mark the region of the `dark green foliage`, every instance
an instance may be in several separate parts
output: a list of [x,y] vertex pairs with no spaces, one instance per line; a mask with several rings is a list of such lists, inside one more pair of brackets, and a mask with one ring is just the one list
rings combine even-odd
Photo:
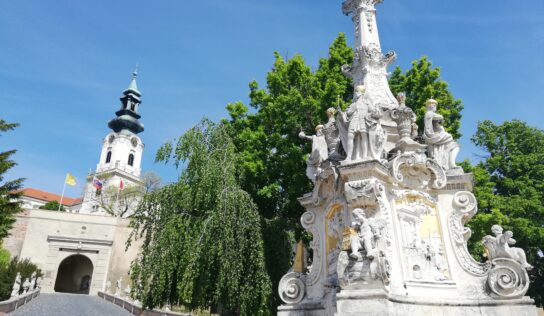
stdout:
[[544,304],[544,259],[542,255],[544,240],[544,131],[530,126],[523,122],[516,120],[497,125],[489,121],[480,122],[476,133],[471,140],[490,155],[477,165],[472,167],[465,163],[465,171],[474,173],[475,179],[475,194],[478,200],[479,212],[468,224],[473,230],[470,247],[476,257],[481,255],[483,249],[480,242],[482,237],[490,233],[490,229],[493,224],[501,224],[505,229],[513,231],[517,246],[526,250],[528,262],[536,267],[530,274],[533,280],[528,293],[533,297],[540,306]]
[[458,139],[461,135],[459,131],[460,125],[461,113],[463,106],[460,100],[454,98],[448,88],[448,84],[444,81],[440,79],[440,67],[432,68],[432,63],[425,55],[418,60],[412,62],[412,68],[407,71],[403,74],[399,66],[394,70],[389,80],[389,84],[392,91],[395,95],[401,92],[406,92],[406,105],[414,110],[417,116],[417,121],[420,133],[422,132],[424,126],[423,119],[426,111],[425,106],[426,99],[433,98],[438,101],[438,107],[437,112],[444,116],[444,127],[454,138]]
[[174,142],[163,145],[157,153],[157,161],[170,162],[177,166],[184,165],[178,182],[149,193],[133,217],[132,226],[136,229],[132,238],[143,238],[142,254],[132,265],[131,277],[135,284],[141,283],[141,288],[135,287],[136,296],[148,307],[161,306],[166,303],[180,304],[193,308],[205,308],[219,304],[242,315],[268,315],[273,313],[270,300],[271,286],[265,267],[261,219],[250,196],[240,188],[237,169],[239,159],[231,140],[222,124],[216,125],[204,119],[200,124],[191,129]]
[[[17,164],[9,158],[14,154],[15,154],[16,150],[10,150],[8,151],[0,152],[0,241],[4,238],[8,236],[8,232],[11,228],[15,220],[14,214],[18,213],[21,210],[19,201],[13,201],[20,195],[13,192],[20,189],[22,185],[23,179],[18,179],[7,181],[4,178],[7,171]],[[0,131],[4,132],[12,130],[19,125],[18,124],[10,123],[6,123],[4,120],[0,119]]]
[[30,259],[19,260],[16,256],[8,262],[10,263],[8,265],[0,266],[0,301],[6,300],[10,298],[11,293],[18,271],[21,275],[21,284],[20,293],[24,292],[23,291],[22,283],[28,278],[30,280],[32,273],[36,271],[37,273],[36,277],[39,278],[43,276],[41,270],[34,264],[30,262]]
[[[49,210],[58,211],[59,209],[59,202],[55,201],[49,201],[44,205],[39,207],[39,209]],[[63,211],[65,211],[64,206],[61,206],[60,210]]]

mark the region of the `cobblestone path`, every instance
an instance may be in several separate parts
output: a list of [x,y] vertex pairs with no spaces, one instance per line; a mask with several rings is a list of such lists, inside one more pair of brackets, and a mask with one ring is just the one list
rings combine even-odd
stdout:
[[13,316],[97,316],[101,315],[116,316],[128,316],[132,314],[118,306],[102,299],[96,296],[81,295],[75,294],[56,293],[52,294],[41,294],[35,299],[8,315]]

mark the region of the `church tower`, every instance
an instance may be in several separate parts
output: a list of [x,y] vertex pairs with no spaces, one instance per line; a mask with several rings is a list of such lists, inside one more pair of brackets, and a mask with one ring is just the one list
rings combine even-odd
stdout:
[[139,121],[141,117],[138,112],[141,101],[141,95],[136,83],[137,73],[135,70],[129,85],[120,98],[121,104],[120,109],[115,112],[116,116],[107,125],[112,131],[106,135],[102,142],[102,148],[100,158],[95,171],[90,172],[88,176],[82,206],[79,213],[102,215],[107,214],[124,217],[131,214],[139,199],[135,193],[131,197],[126,196],[126,190],[134,191],[134,187],[142,187],[141,172],[141,161],[144,145],[138,134],[144,131],[144,125]]

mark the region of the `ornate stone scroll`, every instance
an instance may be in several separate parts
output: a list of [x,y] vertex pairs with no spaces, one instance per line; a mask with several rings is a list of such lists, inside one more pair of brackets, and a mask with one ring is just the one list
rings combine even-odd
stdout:
[[296,272],[290,272],[283,276],[279,283],[278,289],[280,298],[287,304],[294,304],[298,303],[302,301],[305,295],[305,283],[304,281],[305,277],[303,274]]
[[453,198],[453,211],[449,219],[449,226],[450,236],[453,242],[454,251],[455,255],[463,269],[473,275],[478,276],[485,276],[490,268],[490,264],[477,262],[470,254],[467,247],[467,242],[471,235],[471,231],[470,228],[464,226],[477,212],[477,202],[475,197],[471,192],[465,191],[456,192]]
[[516,261],[512,259],[502,258],[492,260],[491,264],[491,268],[488,273],[487,286],[490,291],[491,296],[498,299],[510,299],[523,297],[529,288],[529,278],[525,269]]
[[444,169],[433,160],[426,157],[424,153],[417,152],[400,154],[391,161],[391,173],[394,178],[405,186],[414,189],[423,189],[429,186],[432,188],[439,189],[443,188],[447,182],[447,178]]

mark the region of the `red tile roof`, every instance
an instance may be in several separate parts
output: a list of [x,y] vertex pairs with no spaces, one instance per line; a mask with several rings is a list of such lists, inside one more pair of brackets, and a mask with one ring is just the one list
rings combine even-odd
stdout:
[[[40,200],[47,202],[56,201],[60,203],[61,196],[60,195],[44,191],[32,188],[26,188],[15,192],[16,194],[20,192],[22,196],[24,196]],[[76,204],[81,203],[82,199],[80,198],[73,198],[64,196],[62,200],[62,204],[66,206],[70,206]]]

